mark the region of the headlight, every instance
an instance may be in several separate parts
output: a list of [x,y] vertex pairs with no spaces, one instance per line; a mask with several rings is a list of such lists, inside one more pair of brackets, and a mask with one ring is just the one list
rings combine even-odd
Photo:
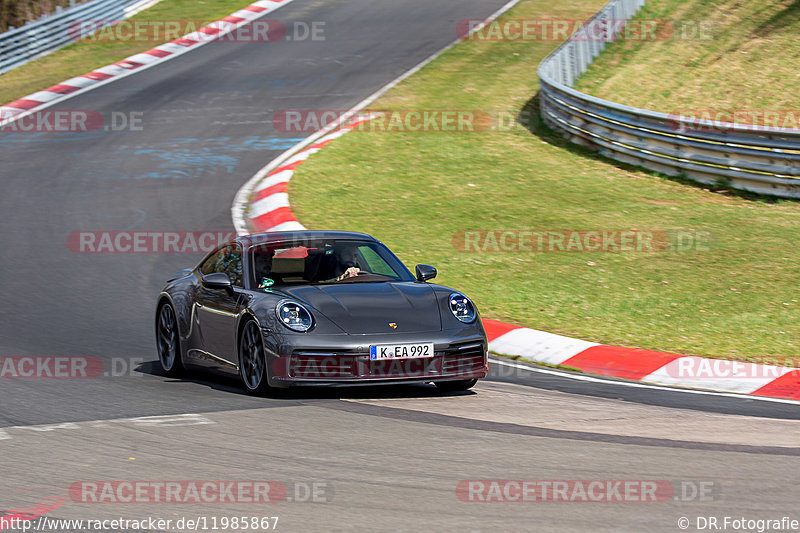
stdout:
[[303,306],[295,302],[288,300],[282,300],[276,307],[276,314],[280,322],[289,329],[299,332],[306,332],[313,326],[313,318],[310,312]]
[[449,298],[449,303],[450,309],[454,316],[460,321],[466,323],[470,323],[474,321],[476,316],[475,306],[467,297],[459,293],[452,293]]

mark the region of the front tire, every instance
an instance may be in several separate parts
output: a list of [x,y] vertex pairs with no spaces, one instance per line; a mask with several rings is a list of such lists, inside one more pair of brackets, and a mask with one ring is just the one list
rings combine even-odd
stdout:
[[184,373],[184,369],[181,357],[180,339],[176,315],[174,309],[170,303],[166,302],[159,309],[156,327],[156,338],[159,360],[162,369],[167,376],[172,377],[177,377]]
[[265,351],[258,326],[253,320],[248,320],[242,330],[239,342],[239,372],[241,380],[247,392],[253,395],[264,395],[270,390],[268,379]]
[[477,383],[478,379],[474,379],[470,380],[441,381],[434,382],[434,384],[439,390],[443,392],[452,392],[465,391],[473,387]]

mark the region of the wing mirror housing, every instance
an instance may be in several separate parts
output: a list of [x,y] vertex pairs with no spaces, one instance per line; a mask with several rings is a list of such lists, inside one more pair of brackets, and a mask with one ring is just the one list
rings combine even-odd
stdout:
[[208,289],[217,290],[224,290],[229,294],[233,295],[233,287],[230,279],[227,274],[220,272],[215,272],[203,276],[201,281],[203,286]]
[[419,264],[415,267],[417,282],[423,282],[435,278],[437,274],[436,268],[432,266],[423,264]]

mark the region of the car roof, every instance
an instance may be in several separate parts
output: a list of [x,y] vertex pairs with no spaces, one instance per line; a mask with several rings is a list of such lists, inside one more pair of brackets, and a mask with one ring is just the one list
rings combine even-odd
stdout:
[[380,242],[368,234],[356,232],[342,231],[316,230],[305,230],[303,231],[273,232],[266,232],[256,233],[238,237],[236,241],[240,243],[244,248],[248,248],[258,244],[271,243],[280,243],[278,242],[312,239],[353,240],[358,240],[374,242]]

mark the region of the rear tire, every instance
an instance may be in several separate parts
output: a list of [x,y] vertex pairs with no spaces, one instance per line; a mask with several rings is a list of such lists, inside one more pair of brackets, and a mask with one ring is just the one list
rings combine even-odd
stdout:
[[443,392],[452,392],[465,391],[473,387],[477,383],[478,379],[473,379],[471,380],[440,381],[434,382],[434,383],[439,390]]
[[249,394],[263,396],[271,389],[268,383],[268,377],[265,352],[258,325],[252,320],[248,320],[241,332],[239,343],[239,372],[242,383]]
[[184,368],[181,357],[180,337],[178,327],[176,315],[173,306],[168,302],[166,302],[159,308],[156,326],[156,338],[159,360],[162,369],[165,374],[170,377],[178,377],[184,373]]

